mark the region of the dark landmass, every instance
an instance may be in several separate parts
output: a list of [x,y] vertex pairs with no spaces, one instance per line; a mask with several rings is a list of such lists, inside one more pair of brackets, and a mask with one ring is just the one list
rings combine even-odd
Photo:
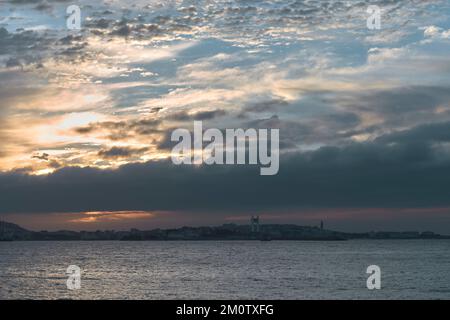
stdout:
[[252,232],[251,225],[246,225],[226,224],[221,226],[211,227],[184,227],[176,229],[159,229],[144,231],[133,229],[129,231],[96,231],[92,232],[84,231],[79,232],[62,230],[53,232],[43,231],[36,232],[27,230],[15,224],[0,221],[0,241],[49,241],[56,240],[60,241],[93,240],[149,241],[162,240],[260,240],[264,241],[277,240],[309,240],[332,241],[356,239],[450,239],[450,236],[445,236],[430,232],[379,232],[357,233],[346,233],[328,230],[317,227],[307,226],[271,224],[260,225],[259,231]]

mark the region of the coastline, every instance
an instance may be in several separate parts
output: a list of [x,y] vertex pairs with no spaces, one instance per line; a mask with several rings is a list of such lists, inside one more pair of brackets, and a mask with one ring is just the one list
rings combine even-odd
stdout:
[[56,231],[30,231],[14,224],[0,221],[0,241],[117,241],[260,241],[264,242],[280,240],[285,241],[342,241],[358,239],[371,240],[381,240],[386,239],[393,240],[432,239],[450,239],[450,236],[437,234],[429,231],[425,232],[410,231],[404,232],[389,232],[385,231],[358,233],[349,233],[329,230],[314,226],[304,226],[285,224],[264,224],[255,229],[250,225],[225,224],[221,226],[189,227],[183,227],[175,229],[164,229],[144,230],[133,229],[126,231],[107,230],[103,231],[70,231],[66,230]]

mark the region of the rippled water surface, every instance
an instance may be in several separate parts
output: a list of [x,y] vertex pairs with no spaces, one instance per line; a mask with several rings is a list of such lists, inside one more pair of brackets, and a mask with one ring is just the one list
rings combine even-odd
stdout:
[[[415,299],[450,299],[450,241],[440,240],[382,241],[315,242],[291,241],[256,242],[258,241],[161,242],[0,242],[0,299],[211,299],[322,299],[326,298]],[[373,264],[379,265],[382,271],[382,290],[369,292],[366,287],[366,267]],[[78,265],[82,270],[82,285],[80,290],[70,292],[67,288],[65,271],[69,265]]]

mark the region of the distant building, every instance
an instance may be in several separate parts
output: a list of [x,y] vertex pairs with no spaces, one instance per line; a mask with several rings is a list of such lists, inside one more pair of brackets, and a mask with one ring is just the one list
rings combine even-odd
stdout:
[[257,232],[261,231],[260,230],[259,220],[259,216],[252,216],[250,220],[251,224],[251,231],[252,233]]
[[320,223],[320,229],[323,230],[324,226],[324,224],[323,219]]

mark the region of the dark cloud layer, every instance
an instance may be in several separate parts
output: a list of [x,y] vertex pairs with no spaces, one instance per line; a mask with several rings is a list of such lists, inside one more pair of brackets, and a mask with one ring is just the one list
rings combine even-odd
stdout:
[[[0,175],[0,213],[70,212],[106,210],[205,210],[211,212],[229,210],[283,209],[309,207],[323,208],[328,207],[429,207],[450,205],[450,156],[441,150],[433,141],[450,142],[450,137],[442,135],[442,131],[448,131],[450,123],[436,124],[434,129],[415,128],[409,132],[414,138],[406,143],[385,143],[381,141],[353,144],[343,147],[325,147],[309,153],[285,154],[281,160],[280,171],[276,176],[260,176],[258,166],[175,166],[169,161],[150,162],[143,164],[130,164],[115,170],[102,170],[90,168],[63,168],[48,176],[31,176],[20,173],[8,173]],[[386,141],[392,141],[399,133],[384,137]],[[435,133],[430,138],[430,131]],[[419,135],[425,138],[416,139]]]

